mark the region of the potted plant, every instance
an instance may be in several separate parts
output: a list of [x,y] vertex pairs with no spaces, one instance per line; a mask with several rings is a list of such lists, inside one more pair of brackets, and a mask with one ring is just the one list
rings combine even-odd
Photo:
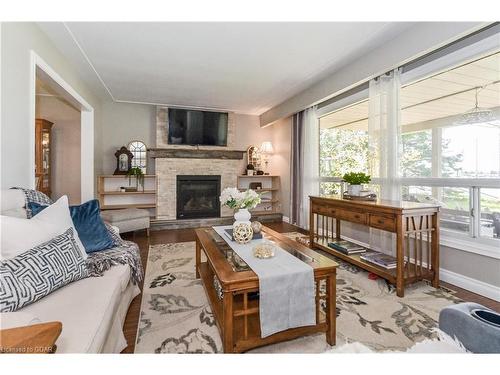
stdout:
[[247,175],[252,176],[254,175],[254,172],[255,168],[253,164],[248,164],[246,169],[247,171]]
[[343,175],[343,181],[349,184],[348,189],[348,194],[352,196],[359,196],[362,189],[362,185],[370,182],[372,177],[362,172],[356,173],[358,172],[350,172]]
[[136,190],[138,190],[138,186],[141,185],[142,189],[143,192],[144,190],[144,180],[145,176],[141,168],[137,167],[132,167],[134,168],[129,169],[126,175],[128,178],[129,182],[129,186],[131,185],[132,177],[136,176],[135,177],[136,186]]
[[223,206],[227,206],[235,211],[234,217],[235,221],[233,226],[240,223],[245,223],[250,224],[250,220],[251,216],[249,209],[255,208],[261,201],[261,196],[253,190],[249,189],[245,191],[240,191],[239,189],[232,187],[234,188],[227,188],[222,191],[220,198],[220,200]]

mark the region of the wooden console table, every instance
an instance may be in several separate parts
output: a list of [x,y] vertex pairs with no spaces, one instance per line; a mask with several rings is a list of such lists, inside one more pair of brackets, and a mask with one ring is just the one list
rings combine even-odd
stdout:
[[[430,279],[434,287],[439,287],[439,206],[435,205],[410,202],[376,201],[378,202],[345,200],[338,197],[324,197],[310,196],[310,247],[320,249],[377,275],[396,285],[398,297],[403,297],[405,285],[424,279]],[[386,269],[361,260],[359,255],[347,255],[328,247],[328,243],[334,238],[341,239],[341,220],[364,225],[396,234],[396,249],[397,267],[393,269]]]

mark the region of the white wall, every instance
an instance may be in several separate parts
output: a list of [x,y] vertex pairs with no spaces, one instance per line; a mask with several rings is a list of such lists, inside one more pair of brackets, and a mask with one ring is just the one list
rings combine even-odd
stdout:
[[[156,115],[155,106],[139,104],[118,103],[107,101],[102,104],[102,143],[101,147],[102,157],[102,172],[105,174],[112,174],[116,167],[116,160],[114,153],[122,146],[127,146],[130,141],[135,140],[143,141],[147,147],[155,147],[156,141],[156,131],[155,127]],[[154,173],[154,167],[153,160],[149,158],[147,169],[149,173]]]
[[292,118],[289,117],[276,122],[272,125],[265,128],[272,132],[272,140],[274,148],[274,154],[271,160],[271,168],[273,172],[281,176],[281,193],[282,211],[284,216],[289,218],[290,216],[291,187],[290,174],[291,152],[291,138]]
[[63,101],[56,97],[46,96],[37,96],[36,105],[36,118],[42,118],[53,123],[52,130],[51,176],[52,188],[52,194],[51,198],[55,200],[64,195],[68,196],[71,205],[81,204],[81,121],[80,112]]
[[94,135],[95,139],[94,150],[88,150],[94,153],[95,171],[99,173],[101,166],[100,142],[101,138],[100,124],[100,106],[99,101],[86,86],[75,69],[67,61],[35,23],[2,23],[1,25],[1,128],[0,138],[1,150],[1,180],[0,185],[1,189],[16,186],[29,186],[33,169],[30,160],[30,151],[32,143],[30,129],[34,126],[30,118],[30,104],[32,97],[30,90],[30,75],[31,71],[30,58],[30,51],[33,50],[44,60],[91,105],[94,107]]

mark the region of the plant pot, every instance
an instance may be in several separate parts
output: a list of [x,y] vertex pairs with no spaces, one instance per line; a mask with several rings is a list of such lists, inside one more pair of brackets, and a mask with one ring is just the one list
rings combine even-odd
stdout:
[[250,220],[251,218],[251,214],[248,209],[240,209],[236,211],[234,215],[235,222],[233,223],[233,227],[241,223],[251,224]]
[[254,174],[254,170],[252,170],[248,169],[247,172],[248,177],[249,176],[253,176]]
[[362,189],[362,185],[354,185],[350,184],[348,187],[348,194],[352,196],[359,196]]

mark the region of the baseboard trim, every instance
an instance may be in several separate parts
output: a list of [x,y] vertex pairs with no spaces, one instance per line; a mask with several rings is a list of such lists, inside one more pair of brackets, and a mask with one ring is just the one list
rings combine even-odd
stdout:
[[440,280],[455,285],[459,287],[489,298],[498,302],[500,302],[500,287],[495,286],[476,279],[471,278],[445,269],[440,269]]

